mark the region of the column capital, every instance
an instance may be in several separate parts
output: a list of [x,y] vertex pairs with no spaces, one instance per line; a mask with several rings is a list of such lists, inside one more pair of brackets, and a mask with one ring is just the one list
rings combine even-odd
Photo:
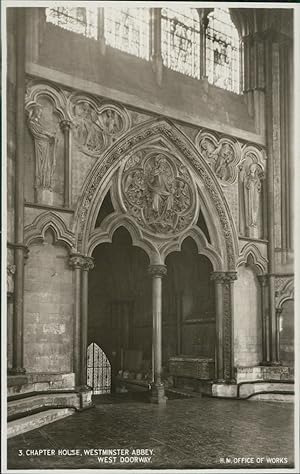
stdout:
[[219,272],[215,271],[217,272],[212,272],[210,275],[211,280],[216,281],[219,283],[227,283],[232,281],[237,280],[237,272],[231,272],[233,271],[227,272]]
[[94,259],[91,257],[85,256],[81,254],[77,253],[79,254],[71,254],[69,259],[69,263],[71,267],[75,268],[79,268],[87,271],[93,268],[94,268]]
[[65,131],[70,130],[72,126],[72,122],[69,120],[63,120],[60,122],[60,126],[63,131]]
[[266,287],[268,284],[269,279],[269,275],[267,274],[261,274],[263,275],[258,275],[257,277],[262,287]]
[[167,274],[167,268],[165,265],[161,264],[153,264],[155,265],[150,265],[148,268],[148,273],[155,277],[159,277],[161,278]]

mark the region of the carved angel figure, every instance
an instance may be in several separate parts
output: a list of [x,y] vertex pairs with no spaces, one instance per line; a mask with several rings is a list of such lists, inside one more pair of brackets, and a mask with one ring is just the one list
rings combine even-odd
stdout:
[[52,124],[44,120],[43,113],[43,107],[39,104],[32,107],[29,114],[28,123],[29,128],[34,138],[36,163],[36,187],[44,189],[52,190],[52,179],[56,162],[55,152],[57,140],[56,135],[56,130],[54,129]]
[[213,152],[213,156],[217,157],[216,158],[215,167],[215,172],[219,179],[224,180],[227,178],[228,172],[228,165],[232,162],[234,157],[233,155],[233,151],[229,144],[227,143],[223,143]]

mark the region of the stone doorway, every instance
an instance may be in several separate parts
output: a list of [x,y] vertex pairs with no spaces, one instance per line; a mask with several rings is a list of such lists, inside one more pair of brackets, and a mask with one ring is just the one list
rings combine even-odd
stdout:
[[89,278],[89,306],[88,343],[95,342],[103,349],[111,363],[112,381],[112,392],[117,391],[117,377],[124,374],[128,379],[145,381],[145,386],[148,387],[148,378],[151,382],[152,330],[151,279],[148,273],[149,259],[145,252],[141,249],[132,245],[132,241],[129,233],[123,226],[114,232],[112,243],[104,243],[97,246],[93,253],[95,267],[91,272]]
[[107,394],[111,392],[111,365],[109,360],[104,352],[97,344],[93,342],[88,346],[87,353],[87,385],[92,388],[93,395],[98,395]]

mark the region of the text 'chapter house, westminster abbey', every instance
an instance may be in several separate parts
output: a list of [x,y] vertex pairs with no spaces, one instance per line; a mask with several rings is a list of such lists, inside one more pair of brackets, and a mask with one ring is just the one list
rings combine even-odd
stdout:
[[294,201],[297,167],[294,161],[296,141],[297,65],[300,6],[292,3],[161,2],[33,1],[4,0],[2,7],[3,96],[2,161],[3,180],[2,285],[2,472],[65,472],[70,470],[163,472],[169,470],[192,472],[257,471],[296,472],[299,467],[298,436],[298,372],[299,332],[295,315],[294,244],[297,222]]

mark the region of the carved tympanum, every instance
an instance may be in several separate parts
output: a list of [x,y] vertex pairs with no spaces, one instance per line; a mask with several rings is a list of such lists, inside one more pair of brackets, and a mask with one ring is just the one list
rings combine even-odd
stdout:
[[130,214],[132,214],[141,226],[152,233],[159,234],[173,234],[181,232],[191,224],[195,213],[195,195],[192,184],[192,181],[186,168],[176,163],[176,159],[172,160],[164,153],[152,152],[143,158],[141,153],[130,157],[122,176],[121,185],[125,206]]

